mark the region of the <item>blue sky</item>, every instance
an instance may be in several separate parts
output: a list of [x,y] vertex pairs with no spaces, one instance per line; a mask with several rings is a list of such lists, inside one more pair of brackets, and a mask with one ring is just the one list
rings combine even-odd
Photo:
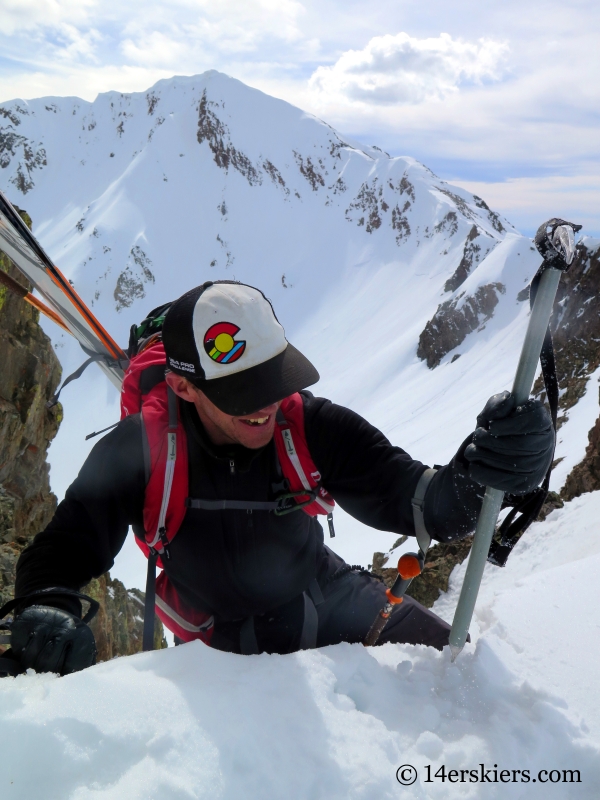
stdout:
[[398,155],[412,155],[445,178],[475,191],[527,234],[548,216],[560,215],[584,224],[586,232],[600,236],[600,47],[600,7],[590,0],[505,2],[485,0],[429,1],[381,0],[376,4],[353,0],[177,0],[173,2],[97,0],[2,0],[0,7],[0,100],[56,95],[76,95],[91,100],[102,90],[143,91],[162,78],[217,69],[319,116],[345,134]]

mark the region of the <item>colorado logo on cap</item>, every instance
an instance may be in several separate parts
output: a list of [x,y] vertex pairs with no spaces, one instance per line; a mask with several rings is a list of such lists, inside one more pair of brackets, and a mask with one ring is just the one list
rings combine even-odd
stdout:
[[220,322],[211,326],[205,333],[203,343],[206,352],[212,360],[222,364],[230,364],[238,360],[244,352],[246,347],[246,341],[235,341],[234,336],[239,332],[240,328],[232,323],[228,322]]

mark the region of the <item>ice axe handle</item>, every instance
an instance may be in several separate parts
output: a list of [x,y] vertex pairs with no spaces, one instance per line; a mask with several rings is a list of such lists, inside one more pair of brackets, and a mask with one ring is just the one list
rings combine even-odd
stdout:
[[[541,226],[536,237],[536,245],[545,258],[531,314],[512,389],[517,405],[527,401],[532,387],[544,339],[548,326],[561,274],[572,264],[574,250],[565,238],[564,229],[580,230],[580,226],[555,219]],[[502,491],[487,486],[477,526],[465,576],[449,637],[451,655],[453,662],[464,647],[489,550],[504,496]],[[550,260],[548,253],[547,240],[552,244],[557,253]],[[565,240],[564,253],[559,250]]]
[[387,601],[382,609],[377,615],[363,643],[366,646],[372,646],[376,644],[383,630],[387,623],[395,605],[402,603],[404,596],[414,577],[421,573],[424,561],[422,554],[406,553],[400,557],[398,564],[398,575],[392,588],[386,590]]

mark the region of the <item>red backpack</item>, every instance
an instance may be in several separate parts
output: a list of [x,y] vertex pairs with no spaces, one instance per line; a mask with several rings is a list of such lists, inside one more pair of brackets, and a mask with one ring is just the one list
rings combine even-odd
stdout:
[[[146,557],[151,557],[147,594],[151,593],[155,564],[162,568],[161,556],[169,558],[169,544],[177,533],[189,507],[226,509],[242,507],[237,501],[213,501],[191,500],[188,496],[188,462],[187,439],[179,414],[177,399],[164,380],[166,359],[162,341],[152,338],[141,351],[131,359],[124,378],[121,395],[121,418],[140,412],[144,431],[144,454],[146,473],[146,489],[143,515],[145,535],[145,541],[135,538]],[[242,504],[247,508],[270,510],[282,515],[300,509],[311,516],[322,514],[327,516],[331,537],[333,533],[332,514],[335,501],[320,484],[320,474],[311,458],[305,436],[303,401],[298,392],[282,401],[277,417],[274,439],[283,475],[290,490],[272,502]],[[155,606],[157,615],[168,629],[185,642],[200,639],[209,645],[213,629],[213,617],[183,604],[163,569],[155,580]],[[152,649],[148,645],[145,625],[145,649]]]

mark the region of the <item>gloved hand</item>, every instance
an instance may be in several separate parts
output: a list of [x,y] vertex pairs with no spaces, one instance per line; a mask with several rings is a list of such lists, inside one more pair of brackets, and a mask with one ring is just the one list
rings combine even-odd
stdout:
[[524,495],[536,488],[542,481],[552,460],[555,441],[554,431],[549,413],[539,400],[529,400],[515,408],[515,399],[508,391],[491,396],[477,420],[477,429],[463,445],[459,454],[468,470],[469,477],[478,483],[516,495]]
[[16,616],[11,626],[11,644],[12,654],[20,663],[24,669],[32,668],[38,672],[51,672],[63,675],[78,671],[95,664],[97,651],[93,634],[87,624],[68,612],[52,607],[40,605],[32,605]]

